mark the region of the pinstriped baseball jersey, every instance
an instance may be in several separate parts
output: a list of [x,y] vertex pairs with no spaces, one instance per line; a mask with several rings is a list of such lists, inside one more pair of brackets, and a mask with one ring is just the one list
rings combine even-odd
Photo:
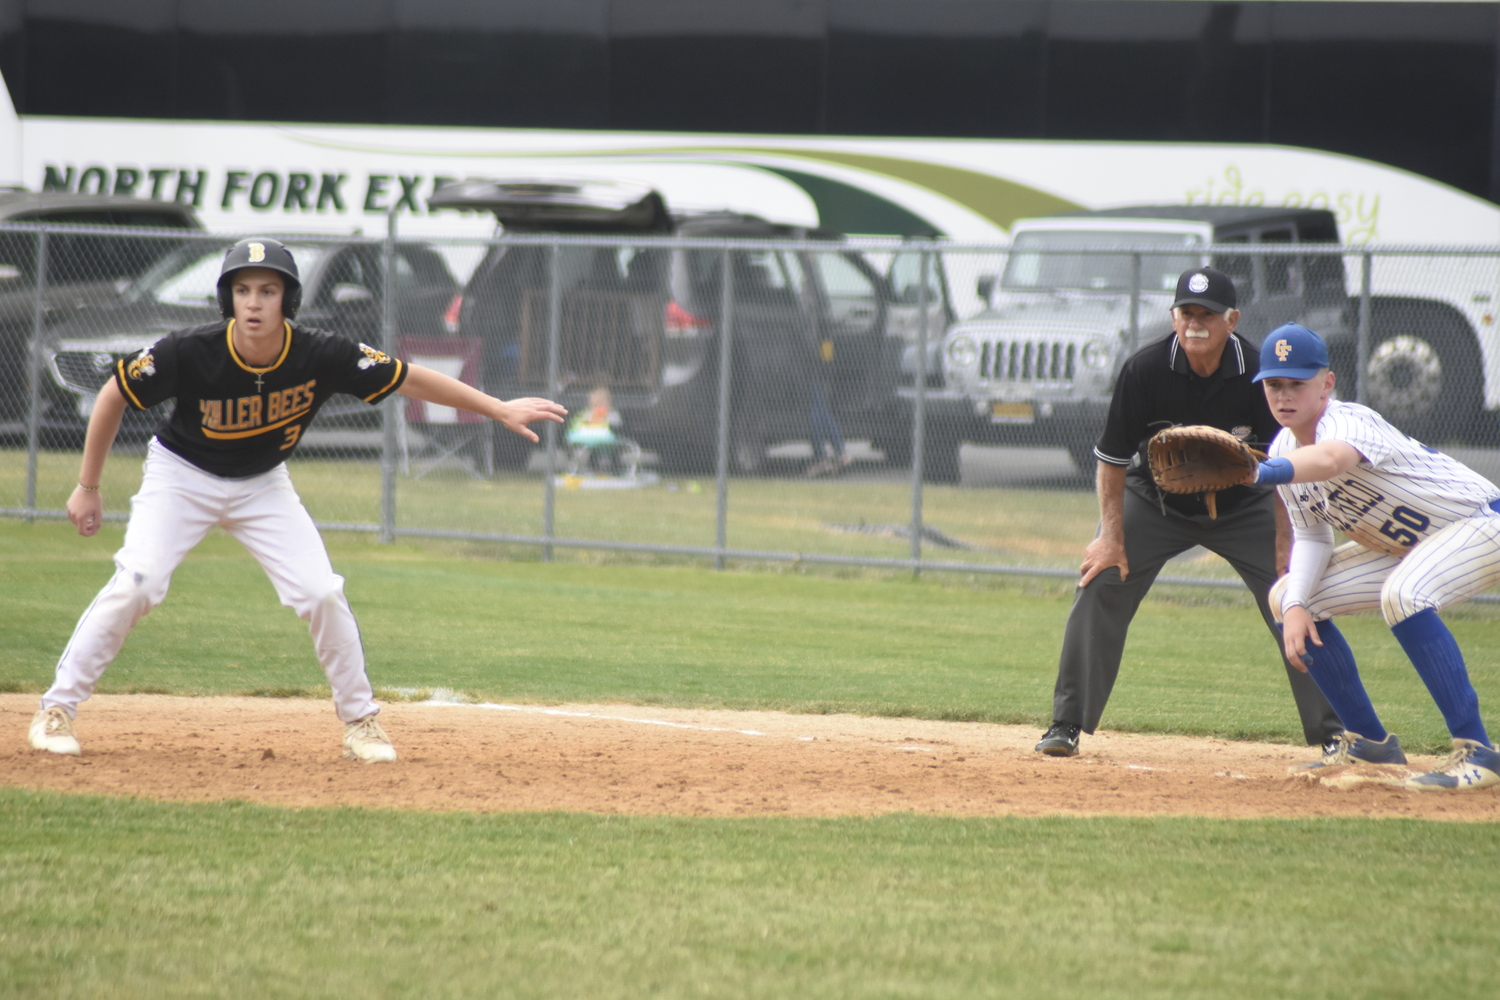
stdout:
[[[1294,526],[1309,528],[1322,521],[1369,549],[1400,557],[1425,538],[1445,526],[1474,516],[1489,515],[1488,503],[1500,497],[1500,487],[1449,456],[1428,447],[1397,430],[1375,411],[1357,403],[1330,400],[1315,429],[1315,441],[1339,440],[1355,448],[1364,458],[1354,469],[1326,482],[1281,485],[1278,489]],[[1269,450],[1272,457],[1288,456],[1298,445],[1290,428],[1280,431]]]

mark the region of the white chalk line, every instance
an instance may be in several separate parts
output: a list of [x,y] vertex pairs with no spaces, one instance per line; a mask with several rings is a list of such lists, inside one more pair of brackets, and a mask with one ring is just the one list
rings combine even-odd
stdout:
[[[723,727],[704,726],[656,719],[609,715],[605,714],[499,703],[471,703],[445,698],[439,699],[436,695],[424,704],[465,707],[565,717],[587,718],[708,732],[731,732],[749,736],[765,736],[763,732],[748,729],[740,730]],[[802,739],[813,739],[813,737],[802,737]]]
[[[658,719],[644,718],[500,703],[473,703],[464,701],[459,693],[446,689],[435,689],[423,704],[443,706],[470,707],[491,710],[566,717],[586,718],[706,732],[735,733],[748,736],[766,736],[764,732],[747,729],[737,729],[691,724]],[[931,753],[933,748],[907,745],[895,748],[902,751]],[[797,736],[798,741],[818,741],[818,736]]]
[[[564,717],[586,718],[706,732],[735,733],[748,736],[766,736],[764,732],[754,730],[707,726],[663,720],[500,703],[473,703],[464,701],[459,693],[446,689],[434,689],[427,701],[419,703],[428,705],[465,707]],[[933,753],[933,748],[913,745],[900,745],[894,748],[899,751]],[[1126,769],[1146,771],[1160,771],[1169,769],[1126,763]],[[1231,777],[1242,780],[1248,780],[1244,775],[1219,772],[1215,776]],[[815,736],[797,736],[798,741],[817,741]]]

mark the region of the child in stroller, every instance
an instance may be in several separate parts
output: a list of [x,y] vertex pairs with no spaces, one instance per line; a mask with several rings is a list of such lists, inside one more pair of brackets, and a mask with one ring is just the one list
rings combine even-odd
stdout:
[[639,444],[618,433],[622,423],[620,415],[614,408],[608,387],[598,386],[590,392],[587,408],[577,413],[569,423],[565,432],[565,439],[570,449],[568,473],[575,476],[590,475],[622,476],[631,479],[636,476],[640,454]]

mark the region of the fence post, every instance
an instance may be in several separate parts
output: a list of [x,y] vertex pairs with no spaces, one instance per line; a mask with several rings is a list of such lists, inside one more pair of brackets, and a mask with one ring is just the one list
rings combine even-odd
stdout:
[[922,509],[925,430],[925,392],[927,376],[928,304],[928,290],[931,262],[929,250],[920,251],[918,310],[917,367],[915,381],[912,462],[910,542],[910,556],[913,561],[912,574],[914,578],[920,576],[921,544],[923,521]]
[[1369,360],[1369,351],[1371,316],[1372,256],[1368,250],[1361,254],[1361,283],[1359,312],[1356,341],[1356,403],[1367,404],[1366,381],[1365,377]]
[[[560,244],[555,242],[551,245],[549,286],[547,396],[555,400],[560,393]],[[553,561],[554,552],[550,541],[555,535],[555,491],[557,439],[555,423],[547,422],[544,426],[545,458],[544,506],[543,517],[543,537],[548,541],[543,545],[542,558],[545,563]]]
[[36,506],[41,399],[40,387],[42,339],[45,311],[45,294],[49,248],[49,233],[43,228],[38,235],[36,278],[32,331],[28,364],[27,479],[25,502],[27,524],[35,520]]
[[[396,478],[401,414],[399,409],[405,398],[393,393],[382,405],[382,432],[380,523],[379,541],[383,543],[393,543],[396,517]],[[395,352],[396,328],[394,294],[396,218],[394,207],[388,214],[388,227],[382,250],[382,320],[381,329],[382,349],[394,356]]]
[[1133,354],[1139,347],[1139,317],[1142,265],[1141,253],[1137,252],[1132,254],[1130,309],[1129,322],[1129,348],[1126,356]]
[[723,248],[719,338],[719,369],[716,465],[716,497],[715,570],[725,569],[724,551],[727,547],[727,502],[732,383],[732,328],[733,300],[731,252],[727,245]]

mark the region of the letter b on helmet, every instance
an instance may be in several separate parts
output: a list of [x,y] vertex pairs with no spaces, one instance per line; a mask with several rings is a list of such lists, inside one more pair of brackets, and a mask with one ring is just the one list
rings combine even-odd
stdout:
[[250,238],[236,243],[226,252],[217,286],[217,298],[221,313],[226,318],[233,317],[233,297],[231,276],[237,271],[249,267],[263,268],[276,271],[283,276],[285,284],[282,305],[283,316],[287,319],[294,319],[300,305],[302,287],[296,262],[288,249],[281,242],[267,238]]

